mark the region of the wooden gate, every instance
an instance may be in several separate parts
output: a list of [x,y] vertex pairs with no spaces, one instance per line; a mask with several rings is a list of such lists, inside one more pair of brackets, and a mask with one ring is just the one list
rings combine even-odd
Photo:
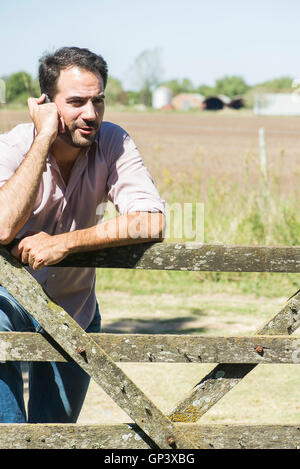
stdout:
[[[286,303],[282,310],[250,337],[208,337],[197,335],[88,334],[61,308],[52,302],[33,278],[8,252],[5,247],[0,246],[0,282],[40,324],[47,333],[0,333],[0,361],[16,360],[23,361],[76,361],[128,415],[136,423],[113,425],[46,424],[0,424],[0,448],[61,448],[150,449],[273,448],[300,448],[300,425],[200,425],[196,422],[217,402],[260,363],[300,363],[300,339],[291,335],[300,325],[300,292],[295,293]],[[172,270],[239,272],[300,272],[300,247],[261,247],[163,243],[150,243],[77,254],[68,257],[58,265],[62,266]],[[175,362],[213,363],[217,365],[190,393],[169,415],[164,415],[161,411],[118,366],[116,362],[165,362],[166,358]]]

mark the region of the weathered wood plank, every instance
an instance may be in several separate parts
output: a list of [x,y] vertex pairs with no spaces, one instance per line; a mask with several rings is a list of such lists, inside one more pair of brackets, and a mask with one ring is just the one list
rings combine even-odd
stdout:
[[268,334],[272,335],[277,334],[291,334],[297,330],[300,325],[300,290],[298,290],[286,303],[280,312],[269,320],[268,320],[264,326],[259,329],[258,334]]
[[[164,363],[251,363],[255,364],[286,363],[300,363],[300,336],[242,336],[236,337],[176,335],[110,334],[100,333],[102,334],[87,334],[116,362]],[[60,361],[64,362],[72,360],[65,352],[52,341],[40,334],[34,333],[0,332],[0,361]]]
[[[114,425],[45,424],[0,424],[0,449],[122,449],[157,449],[146,435],[141,431],[137,425],[126,424]],[[191,442],[191,449],[300,449],[300,425],[243,425],[237,424],[231,425],[214,424],[210,425],[188,424],[176,424],[176,428],[186,432]],[[148,462],[155,463],[154,459]]]
[[220,271],[227,272],[300,272],[300,246],[294,246],[275,247],[269,246],[238,246],[191,243],[164,243],[146,243],[122,247],[108,248],[91,252],[77,253],[69,256],[57,265],[64,266],[142,269],[158,270]]
[[[253,364],[235,364],[219,363],[215,368],[198,383],[189,395],[176,405],[169,415],[170,419],[175,422],[196,422],[217,402],[243,379],[257,365]],[[286,304],[276,316],[274,321],[270,320],[262,328],[257,331],[255,335],[260,335],[289,334],[294,331],[298,327],[300,319],[300,292],[297,292],[294,296],[289,299]],[[296,356],[298,351],[294,351]]]
[[233,337],[190,335],[154,335],[128,334],[124,335],[104,334],[98,334],[97,340],[114,361],[160,362],[213,363],[300,363],[300,337],[281,336],[275,337],[264,335],[257,336]]
[[8,291],[39,323],[49,335],[56,341],[105,391],[143,430],[160,448],[170,448],[170,441],[175,443],[177,448],[188,448],[190,444],[184,434],[175,428],[173,423],[156,407],[132,381],[113,361],[93,339],[61,308],[49,299],[39,284],[4,247],[0,245],[0,282]]
[[219,425],[194,425],[186,424],[188,432],[192,441],[199,441],[204,448],[210,447],[212,449],[300,449],[300,429],[299,425]]
[[188,423],[196,422],[215,404],[244,378],[256,365],[254,364],[232,364],[220,363],[198,383],[186,397],[179,402],[177,404],[169,413],[169,417],[173,422]]

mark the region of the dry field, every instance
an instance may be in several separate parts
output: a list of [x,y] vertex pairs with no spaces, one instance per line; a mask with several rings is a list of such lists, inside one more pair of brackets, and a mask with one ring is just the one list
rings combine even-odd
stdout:
[[[240,187],[241,194],[247,195],[249,188],[258,183],[260,176],[259,163],[258,130],[265,127],[269,170],[272,181],[277,184],[283,197],[299,196],[298,176],[300,171],[299,146],[300,118],[256,117],[247,112],[224,111],[217,113],[146,113],[115,111],[107,109],[106,119],[123,126],[133,137],[163,197],[167,200],[169,196],[175,201],[177,197],[186,202],[194,200],[205,201],[208,182],[213,178],[220,187],[230,181],[235,181]],[[271,316],[278,312],[284,303],[285,298],[269,299],[223,294],[183,296],[169,295],[152,296],[140,295],[134,297],[127,293],[119,292],[112,286],[112,291],[98,292],[103,318],[103,330],[107,332],[176,332],[234,335],[250,335]],[[300,383],[297,366],[263,365],[256,369],[203,417],[203,423],[213,422],[232,423],[298,423],[300,416],[300,402],[296,394]],[[150,398],[166,412],[211,369],[212,365],[184,364],[136,364],[132,365],[122,364],[122,368],[136,381]],[[79,422],[84,423],[113,423],[130,421],[128,417],[92,382]],[[0,112],[0,132],[6,131],[17,123],[30,120],[26,111],[1,111]],[[178,180],[182,188],[176,192]],[[287,295],[294,293],[288,290]]]
[[[259,172],[258,131],[261,127],[265,128],[269,170],[273,177],[281,177],[283,193],[289,194],[299,190],[298,178],[300,173],[299,142],[300,117],[270,117],[254,116],[248,111],[222,111],[210,114],[204,112],[200,113],[146,113],[113,111],[108,108],[104,118],[124,127],[130,134],[135,141],[143,156],[144,160],[161,191],[165,191],[167,182],[184,177],[188,184],[195,181],[201,184],[201,196],[205,198],[205,183],[211,176],[222,183],[227,178],[240,182],[244,182],[246,172],[249,178],[249,183],[255,183]],[[0,110],[0,132],[4,132],[21,122],[30,121],[27,111]]]
[[300,118],[258,117],[246,112],[240,114],[234,111],[223,111],[219,113],[207,114],[207,113],[189,114],[179,113],[149,114],[106,112],[106,119],[125,127],[134,139],[140,150],[146,163],[158,184],[164,190],[164,176],[168,175],[175,180],[185,176],[187,183],[196,182],[195,176],[201,184],[201,196],[205,198],[205,181],[212,177],[222,182],[227,178],[240,182],[244,182],[245,171],[249,177],[249,183],[256,182],[259,170],[258,128],[265,128],[269,171],[273,176],[282,178],[282,190],[287,194],[293,193],[298,187],[297,181],[300,173],[299,142]]

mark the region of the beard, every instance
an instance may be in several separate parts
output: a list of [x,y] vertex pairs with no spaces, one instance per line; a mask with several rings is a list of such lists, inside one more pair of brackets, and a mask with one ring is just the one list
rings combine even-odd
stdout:
[[[64,142],[73,147],[78,148],[83,148],[91,146],[95,139],[101,124],[96,121],[87,123],[83,122],[76,122],[72,124],[68,125],[65,124],[65,132],[59,132],[58,135]],[[82,134],[78,129],[88,126],[93,131],[89,134]]]

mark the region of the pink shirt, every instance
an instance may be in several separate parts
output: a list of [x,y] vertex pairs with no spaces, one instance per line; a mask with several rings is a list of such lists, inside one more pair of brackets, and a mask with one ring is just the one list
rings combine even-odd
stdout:
[[[49,152],[32,215],[16,237],[20,237],[27,231],[43,231],[51,235],[87,228],[96,225],[99,221],[99,205],[109,199],[113,203],[120,214],[137,211],[164,212],[164,202],[159,196],[152,179],[142,161],[140,154],[130,136],[120,127],[109,122],[103,122],[95,141],[85,154],[80,155],[74,164],[69,181],[66,186],[53,156]],[[95,283],[95,268],[75,268],[50,266],[34,272],[29,266],[27,269],[41,285],[47,294],[63,308],[86,330],[93,318],[96,308]],[[33,124],[20,124],[7,133],[0,135],[0,187],[12,176],[27,154],[33,141],[35,129]]]

